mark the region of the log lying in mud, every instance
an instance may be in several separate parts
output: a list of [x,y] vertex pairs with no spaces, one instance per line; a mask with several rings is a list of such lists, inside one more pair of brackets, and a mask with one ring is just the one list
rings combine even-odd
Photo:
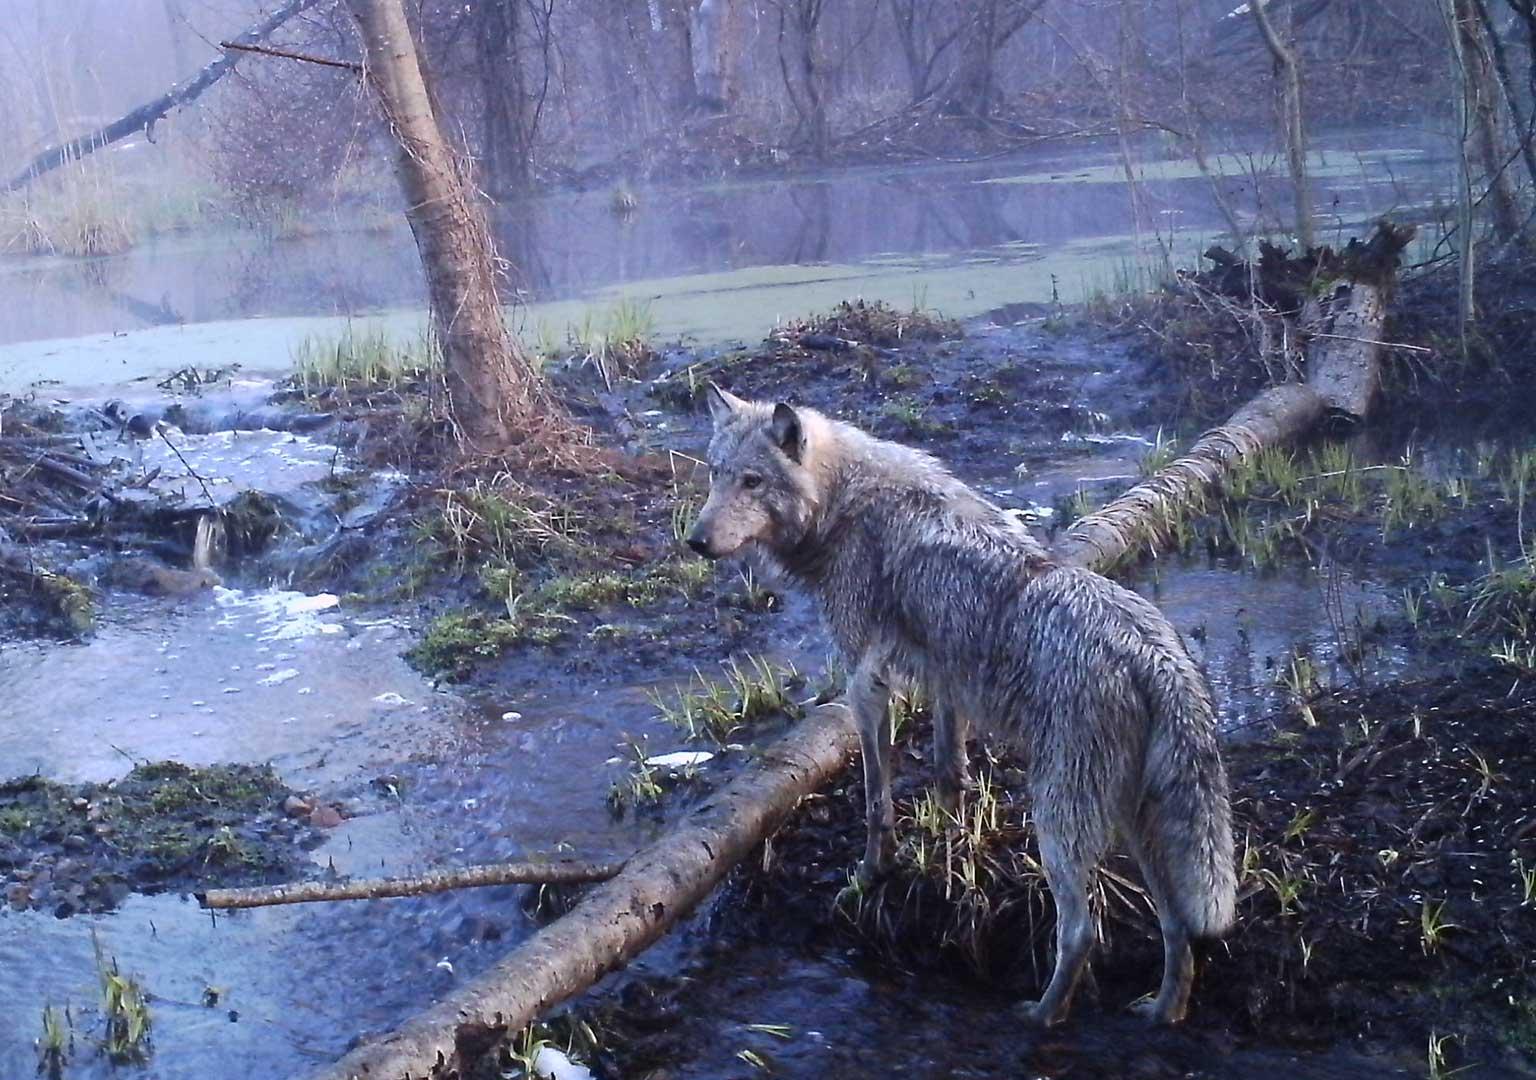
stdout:
[[482,976],[384,1038],[365,1044],[314,1075],[317,1080],[390,1080],[427,1075],[454,1060],[460,1046],[481,1051],[498,1033],[518,1030],[552,1006],[581,992],[646,948],[714,889],[730,870],[778,827],[803,797],[818,790],[843,771],[858,745],[857,732],[845,706],[823,705],[776,744],[765,749],[759,761],[696,808],[663,838],[631,857],[617,876],[589,892],[569,913],[541,929]]
[[1155,549],[1165,538],[1174,519],[1202,506],[1205,496],[1229,469],[1267,447],[1284,444],[1313,429],[1327,414],[1323,397],[1304,384],[1287,383],[1262,392],[1227,421],[1203,435],[1188,452],[1101,509],[1076,521],[1055,548],[1057,560],[1071,564],[1107,568],[1147,545]]
[[[676,829],[630,859],[618,876],[592,890],[566,915],[541,930],[476,981],[382,1039],[365,1044],[315,1074],[313,1080],[386,1080],[442,1074],[490,1045],[498,1034],[522,1028],[554,1005],[581,993],[643,950],[710,893],[729,871],[766,839],[799,802],[838,776],[858,746],[857,734],[849,710],[838,704],[825,706],[764,752],[761,760],[682,821]],[[1191,452],[1101,510],[1080,520],[1057,549],[1057,558],[1067,564],[1105,568],[1161,533],[1172,515],[1201,500],[1232,466],[1265,448],[1303,438],[1342,403],[1369,409],[1379,353],[1384,301],[1343,336],[1366,351],[1356,363],[1347,349],[1324,360],[1323,370],[1338,370],[1328,395],[1306,384],[1285,384],[1268,389],[1196,443]],[[1390,289],[1391,275],[1349,282],[1351,293]],[[1392,265],[1406,241],[1391,249]],[[1403,235],[1393,230],[1387,247]]]
[[201,905],[206,909],[225,910],[304,903],[403,897],[460,889],[513,884],[584,884],[610,880],[622,870],[622,864],[597,864],[564,860],[529,860],[463,867],[409,877],[356,879],[333,882],[311,881],[250,888],[213,889],[195,895]]

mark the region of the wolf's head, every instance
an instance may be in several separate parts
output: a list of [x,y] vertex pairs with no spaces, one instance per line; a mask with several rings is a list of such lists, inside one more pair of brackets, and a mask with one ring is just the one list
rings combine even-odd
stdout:
[[818,504],[815,471],[812,466],[812,430],[816,416],[783,403],[771,404],[745,401],[711,384],[706,392],[715,431],[708,452],[711,475],[710,494],[686,540],[690,548],[708,558],[722,558],[740,553],[753,545],[773,553],[790,549],[806,535]]

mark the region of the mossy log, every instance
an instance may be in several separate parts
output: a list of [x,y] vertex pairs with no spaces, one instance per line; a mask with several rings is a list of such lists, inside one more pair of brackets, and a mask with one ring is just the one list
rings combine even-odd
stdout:
[[[858,747],[858,736],[849,710],[836,703],[821,707],[782,739],[765,749],[759,761],[693,811],[675,829],[631,858],[617,876],[591,890],[570,912],[533,935],[477,980],[381,1039],[366,1043],[314,1074],[313,1080],[387,1080],[455,1074],[462,1062],[489,1047],[499,1035],[518,1030],[555,1005],[582,992],[644,950],[712,891],[731,869],[771,835],[800,801],[839,776]],[[1329,399],[1352,400],[1363,379],[1375,379],[1376,348],[1359,364],[1344,365],[1347,349],[1325,363],[1343,365],[1329,394],[1299,383],[1271,387],[1197,442],[1190,452],[1096,513],[1077,521],[1056,551],[1059,562],[1104,569],[1161,534],[1172,515],[1201,500],[1232,466],[1265,448],[1304,438],[1330,413]],[[1390,247],[1392,264],[1407,241],[1402,230],[1383,224],[1379,250]],[[1377,267],[1367,280],[1350,280],[1355,290],[1390,290],[1392,278]],[[1380,339],[1380,325],[1360,325],[1357,346]]]

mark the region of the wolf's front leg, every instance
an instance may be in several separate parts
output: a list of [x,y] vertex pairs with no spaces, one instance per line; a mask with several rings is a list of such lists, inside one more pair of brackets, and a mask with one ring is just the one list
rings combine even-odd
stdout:
[[849,702],[859,729],[865,784],[867,828],[866,852],[860,868],[860,877],[867,885],[888,873],[894,860],[895,844],[894,811],[890,787],[891,734],[888,713],[890,688],[883,658],[866,656],[857,667],[849,683]]
[[969,782],[966,747],[967,737],[967,725],[964,714],[958,711],[947,693],[931,689],[933,717],[934,763],[939,797],[942,807],[951,814],[958,815],[962,793]]

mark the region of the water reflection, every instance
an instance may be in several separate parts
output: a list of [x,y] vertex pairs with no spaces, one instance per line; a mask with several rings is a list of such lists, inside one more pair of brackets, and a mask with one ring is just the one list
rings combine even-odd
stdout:
[[[495,234],[519,292],[530,301],[569,300],[627,284],[643,289],[680,276],[726,274],[760,268],[830,264],[869,270],[897,258],[916,270],[947,263],[979,266],[1028,253],[1069,254],[1068,247],[1103,243],[1121,260],[1134,257],[1137,239],[1171,245],[1180,258],[1191,258],[1198,239],[1224,226],[1206,178],[1186,162],[1160,160],[1148,147],[1133,201],[1117,158],[1107,146],[1035,152],[981,163],[846,170],[839,173],[642,188],[635,214],[615,215],[608,190],[553,194],[501,207],[495,216]],[[161,238],[117,257],[89,261],[28,257],[0,258],[0,344],[188,322],[279,316],[343,316],[420,305],[424,291],[412,239],[403,225],[385,230],[322,229],[288,240],[246,231]],[[1317,202],[1338,226],[1429,201],[1442,185],[1443,163],[1429,139],[1408,132],[1334,137],[1335,150],[1318,155]],[[1267,220],[1281,193],[1278,180],[1241,174],[1268,161],[1234,157],[1222,186],[1248,222]],[[1071,259],[1059,278],[1070,294],[1095,270],[1074,273]],[[1353,144],[1388,148],[1360,154],[1339,149]]]

